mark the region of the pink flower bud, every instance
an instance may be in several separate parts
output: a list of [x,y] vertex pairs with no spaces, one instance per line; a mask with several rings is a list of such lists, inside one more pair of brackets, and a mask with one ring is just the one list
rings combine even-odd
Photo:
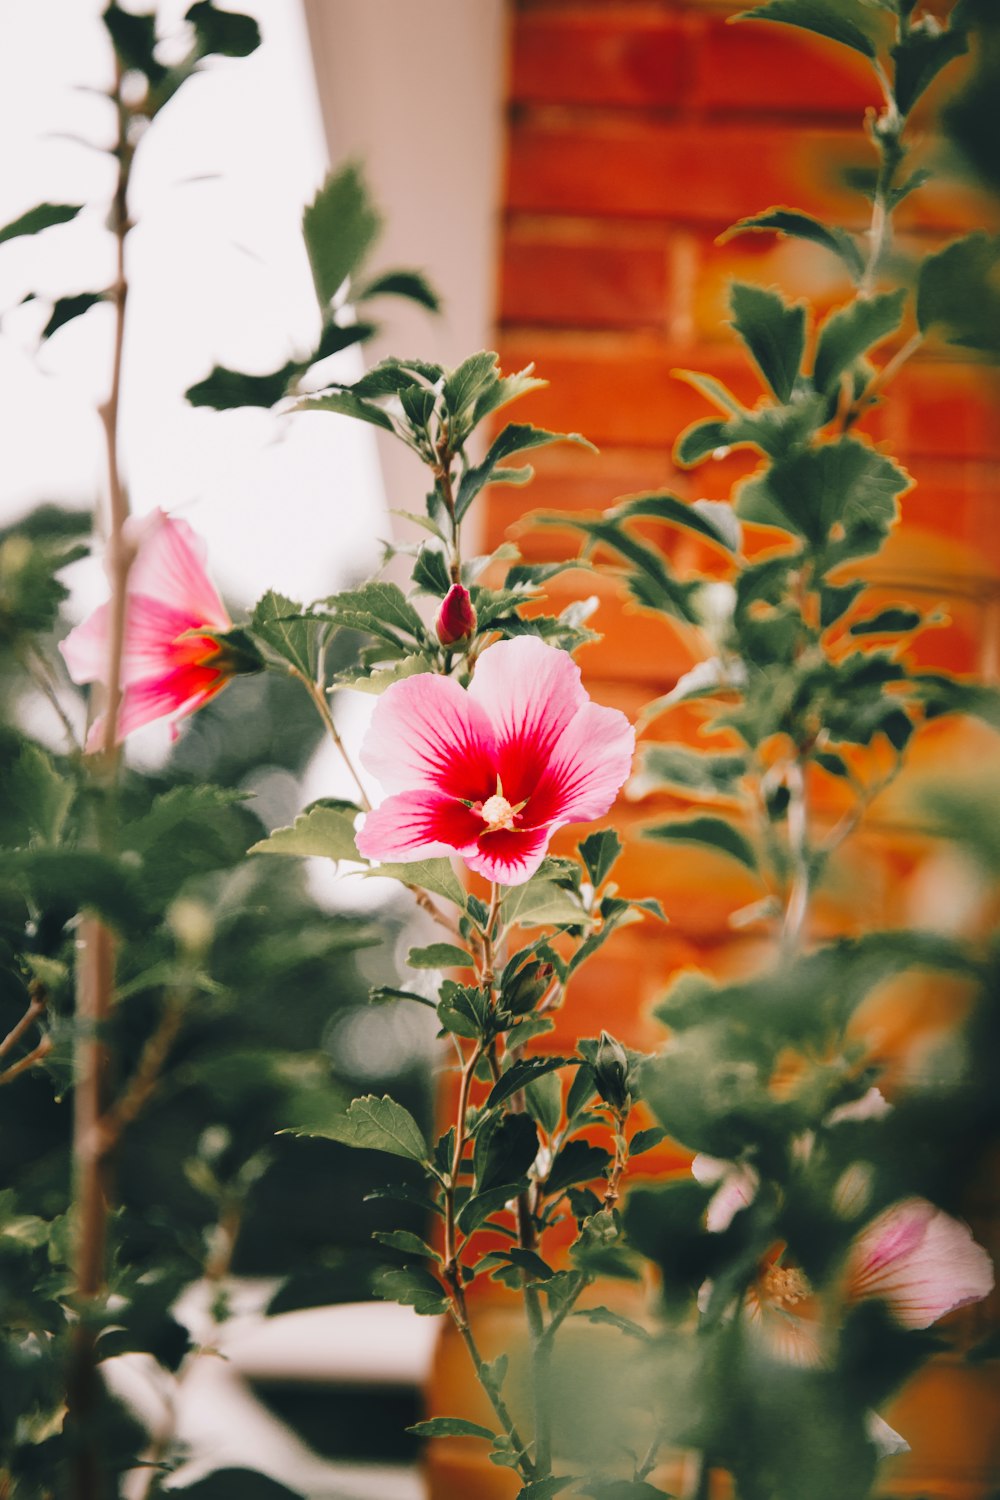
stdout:
[[461,583],[454,583],[442,603],[436,624],[437,635],[442,645],[448,646],[467,639],[475,632],[477,621],[476,612],[467,589]]

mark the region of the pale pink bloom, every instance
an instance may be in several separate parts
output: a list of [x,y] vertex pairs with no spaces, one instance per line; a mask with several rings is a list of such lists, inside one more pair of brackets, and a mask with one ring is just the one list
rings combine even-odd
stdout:
[[995,1282],[989,1254],[973,1240],[970,1228],[923,1199],[914,1196],[891,1205],[867,1225],[852,1241],[845,1269],[844,1294],[849,1303],[871,1298],[882,1300],[895,1320],[906,1329],[923,1329],[951,1311],[987,1297]]
[[540,865],[553,833],[565,824],[594,820],[607,812],[630,770],[635,733],[621,712],[592,703],[582,684],[579,669],[568,654],[529,636],[493,644],[480,658],[468,691],[444,675],[422,674],[395,682],[378,701],[360,756],[390,795],[367,816],[356,843],[364,858],[381,861],[415,861],[459,853],[469,867],[492,881],[511,886],[526,881]]
[[[118,743],[134,730],[163,716],[174,721],[198,709],[221,689],[232,674],[215,641],[202,632],[226,632],[232,623],[204,567],[206,548],[187,523],[156,510],[146,516],[130,518],[125,524],[124,541],[135,553],[128,577],[120,703],[115,738]],[[79,684],[104,681],[108,672],[110,604],[105,603],[67,636],[60,646],[71,678]],[[87,740],[88,751],[98,748],[103,738],[103,718],[95,720]]]
[[715,1158],[699,1152],[691,1162],[691,1171],[696,1180],[704,1186],[719,1184],[707,1207],[705,1225],[709,1232],[724,1232],[730,1225],[736,1214],[753,1202],[760,1183],[759,1173],[747,1161],[737,1162]]

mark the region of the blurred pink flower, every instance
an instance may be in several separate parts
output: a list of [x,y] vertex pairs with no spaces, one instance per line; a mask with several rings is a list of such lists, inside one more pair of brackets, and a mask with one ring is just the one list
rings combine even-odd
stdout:
[[970,1228],[920,1197],[912,1197],[893,1204],[869,1223],[852,1241],[845,1266],[844,1294],[849,1303],[872,1297],[884,1301],[894,1319],[905,1328],[921,1330],[954,1309],[979,1301],[990,1293],[995,1281],[990,1255],[973,1240]]
[[760,1177],[756,1169],[747,1161],[736,1162],[712,1157],[699,1152],[690,1163],[692,1175],[703,1186],[718,1185],[707,1207],[705,1225],[709,1232],[720,1233],[728,1229],[735,1215],[753,1202],[759,1187]]
[[[195,711],[223,688],[233,670],[210,635],[198,632],[230,630],[231,621],[204,568],[206,546],[187,523],[158,510],[126,523],[124,541],[135,553],[128,577],[120,703],[115,738],[119,743],[132,731],[163,716],[175,720]],[[105,603],[66,636],[60,647],[72,679],[77,683],[102,682],[108,673],[110,603]],[[86,740],[88,752],[99,747],[103,736],[103,718],[96,719]]]
[[468,691],[451,678],[424,673],[394,683],[380,699],[361,750],[361,759],[390,795],[367,816],[356,843],[364,858],[408,862],[459,853],[471,869],[506,886],[525,882],[539,866],[554,832],[566,823],[590,821],[607,812],[630,770],[635,731],[619,711],[593,704],[582,685],[579,669],[568,654],[529,636],[496,643],[481,656]]

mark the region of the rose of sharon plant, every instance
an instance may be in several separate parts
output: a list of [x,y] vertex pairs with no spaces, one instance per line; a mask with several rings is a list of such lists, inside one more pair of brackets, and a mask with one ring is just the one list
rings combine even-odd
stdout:
[[[130,518],[124,529],[124,543],[134,554],[128,576],[121,682],[122,696],[114,738],[120,743],[134,730],[165,716],[174,722],[196,711],[224,688],[236,669],[235,661],[217,643],[212,633],[230,630],[231,620],[205,568],[206,546],[185,521],[171,517],[158,509],[140,518]],[[111,603],[104,603],[68,635],[60,647],[72,679],[79,684],[107,682]],[[87,750],[97,749],[103,738],[103,716],[97,717],[89,730]]]
[[496,643],[481,656],[468,690],[450,678],[424,673],[393,684],[378,702],[360,759],[390,794],[367,817],[357,842],[360,854],[372,860],[409,862],[458,853],[471,869],[500,885],[525,883],[538,869],[556,830],[569,823],[590,821],[605,815],[630,771],[635,734],[622,712],[593,703],[582,686],[580,670],[568,654],[529,637]]

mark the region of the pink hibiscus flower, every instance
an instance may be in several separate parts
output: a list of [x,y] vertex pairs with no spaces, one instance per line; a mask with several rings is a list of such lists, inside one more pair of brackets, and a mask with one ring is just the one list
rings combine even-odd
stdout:
[[969,1227],[922,1198],[912,1197],[893,1204],[870,1222],[852,1241],[845,1269],[845,1296],[850,1303],[873,1297],[884,1301],[894,1319],[905,1328],[922,1330],[949,1312],[985,1298],[994,1286],[994,1272],[988,1252],[974,1241]]
[[529,636],[494,644],[480,658],[469,690],[441,675],[423,674],[394,683],[379,700],[360,757],[390,795],[367,816],[356,844],[366,858],[381,861],[413,861],[459,853],[470,868],[498,884],[513,885],[526,881],[540,865],[554,831],[568,823],[594,820],[607,812],[628,775],[634,749],[634,731],[620,711],[593,704],[582,685],[579,669],[569,655]]
[[[125,523],[125,543],[135,550],[128,581],[120,702],[115,737],[119,743],[132,731],[163,716],[175,720],[195,711],[222,689],[233,673],[215,641],[203,631],[229,631],[232,623],[204,567],[206,548],[188,524],[158,510]],[[66,637],[60,647],[72,679],[79,684],[104,681],[108,671],[110,604],[105,603]],[[103,738],[103,718],[98,718],[88,732],[87,751],[98,749]]]

